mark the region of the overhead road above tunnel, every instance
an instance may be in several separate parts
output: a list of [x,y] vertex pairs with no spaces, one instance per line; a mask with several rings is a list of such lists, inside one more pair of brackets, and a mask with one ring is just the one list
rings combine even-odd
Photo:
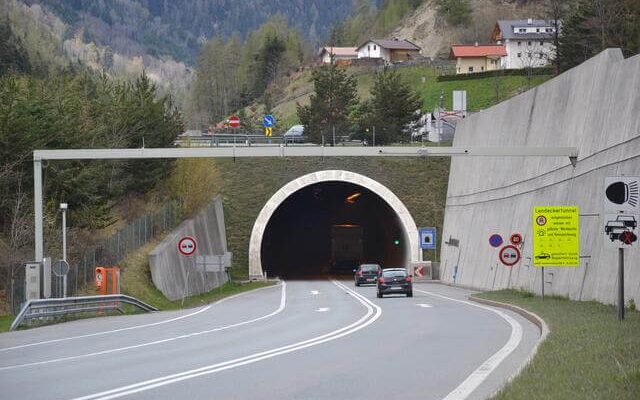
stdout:
[[569,157],[574,166],[579,152],[575,147],[489,147],[475,148],[435,147],[382,147],[338,146],[331,147],[321,146],[288,146],[260,147],[239,146],[228,148],[163,148],[113,149],[80,149],[34,150],[33,154],[34,168],[34,216],[35,244],[34,259],[41,262],[44,256],[43,218],[42,160],[103,160],[177,158],[224,158],[247,157],[415,157],[438,156],[492,156],[530,156]]

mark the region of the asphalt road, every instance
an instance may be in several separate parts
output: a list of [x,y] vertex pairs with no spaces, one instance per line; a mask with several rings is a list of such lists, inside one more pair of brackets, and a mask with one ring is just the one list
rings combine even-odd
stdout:
[[181,311],[83,320],[0,335],[0,399],[7,399],[271,399],[443,399],[452,400],[485,398],[497,390],[523,364],[539,337],[538,328],[517,314],[465,301],[469,291],[433,284],[415,284],[413,299],[402,296],[376,299],[374,286],[355,288],[351,281],[293,281],[232,297],[210,306]]

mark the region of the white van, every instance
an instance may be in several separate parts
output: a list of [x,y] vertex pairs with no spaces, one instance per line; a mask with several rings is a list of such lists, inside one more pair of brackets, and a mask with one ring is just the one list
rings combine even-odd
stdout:
[[293,125],[284,135],[285,141],[289,143],[299,143],[304,141],[304,136],[303,138],[304,130],[304,126],[302,125]]

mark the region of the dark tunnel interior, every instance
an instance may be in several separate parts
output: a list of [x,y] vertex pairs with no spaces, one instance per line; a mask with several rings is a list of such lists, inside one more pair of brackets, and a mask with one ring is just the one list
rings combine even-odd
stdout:
[[380,197],[366,188],[350,183],[337,181],[317,183],[301,189],[290,196],[278,207],[267,224],[263,238],[261,249],[261,259],[263,270],[271,277],[276,276],[288,279],[321,279],[331,276],[353,276],[352,270],[360,263],[378,263],[384,268],[404,267],[407,259],[405,234],[396,212]]

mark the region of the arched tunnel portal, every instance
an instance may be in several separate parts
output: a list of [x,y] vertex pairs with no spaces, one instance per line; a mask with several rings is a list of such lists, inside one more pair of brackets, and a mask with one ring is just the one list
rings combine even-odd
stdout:
[[384,268],[395,267],[410,268],[411,262],[421,261],[416,224],[403,203],[385,186],[365,176],[351,172],[331,170],[315,172],[293,180],[276,192],[264,206],[255,222],[251,236],[249,250],[249,270],[251,279],[260,279],[265,275],[290,279],[307,278],[322,278],[329,275],[351,275],[353,269],[360,263],[378,263]]

